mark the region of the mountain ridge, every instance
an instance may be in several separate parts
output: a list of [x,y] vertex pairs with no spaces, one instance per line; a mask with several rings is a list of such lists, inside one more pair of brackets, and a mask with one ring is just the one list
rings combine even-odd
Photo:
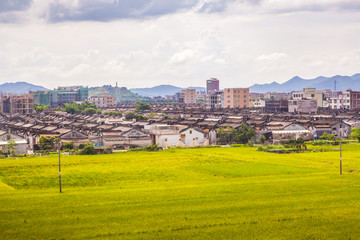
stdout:
[[19,94],[28,93],[29,91],[48,90],[48,89],[44,87],[39,85],[35,85],[30,83],[24,82],[15,82],[11,83],[8,83],[0,84],[0,92],[4,93],[8,93]]
[[318,90],[329,89],[334,90],[334,82],[336,79],[336,90],[345,90],[349,88],[353,90],[360,90],[360,73],[357,73],[351,76],[347,76],[337,75],[330,77],[319,76],[313,79],[304,79],[298,76],[296,76],[281,84],[276,82],[269,83],[263,84],[255,84],[249,87],[251,93],[252,92],[262,93],[269,92],[284,92],[299,91],[305,88],[315,88]]

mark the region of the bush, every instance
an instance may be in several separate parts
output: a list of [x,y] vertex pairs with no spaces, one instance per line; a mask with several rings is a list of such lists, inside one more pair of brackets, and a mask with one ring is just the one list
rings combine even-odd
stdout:
[[326,132],[325,132],[322,134],[323,135],[318,138],[322,140],[335,141],[335,136]]
[[63,149],[66,150],[70,150],[74,148],[74,142],[67,142],[63,144]]
[[140,148],[134,148],[129,151],[136,151],[134,152],[139,151],[149,151],[149,152],[153,151],[157,151],[161,149],[162,148],[160,148],[156,145],[152,144],[152,145]]
[[79,151],[79,154],[82,155],[94,155],[95,153],[95,149],[92,143],[87,143],[82,150]]

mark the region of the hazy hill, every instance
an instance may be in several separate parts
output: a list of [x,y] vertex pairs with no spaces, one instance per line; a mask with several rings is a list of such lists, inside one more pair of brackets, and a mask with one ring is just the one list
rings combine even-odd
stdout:
[[21,94],[22,93],[27,93],[30,91],[47,90],[47,89],[43,87],[38,85],[34,85],[26,82],[16,82],[14,83],[5,83],[0,85],[0,92],[9,93]]
[[132,102],[138,100],[146,100],[146,98],[137,94],[132,92],[125,87],[113,87],[110,85],[105,85],[102,87],[93,87],[89,88],[89,97],[93,96],[97,96],[106,93],[110,95],[114,96],[115,103]]
[[356,74],[352,76],[342,76],[338,75],[331,77],[326,77],[320,76],[316,78],[312,79],[304,79],[297,76],[292,78],[284,83],[280,84],[276,82],[273,82],[269,84],[255,84],[250,87],[250,92],[256,92],[260,93],[269,92],[288,92],[301,90],[304,88],[315,88],[319,90],[326,89],[334,89],[334,80],[336,80],[336,90],[344,90],[350,88],[353,90],[360,90],[360,74]]
[[[129,89],[133,92],[143,96],[147,96],[149,97],[154,96],[158,96],[173,95],[178,92],[180,92],[183,88],[178,87],[171,85],[158,85],[160,86],[156,86],[149,88],[137,88]],[[192,88],[197,90],[198,91],[205,91],[206,89],[202,87],[189,87],[187,88]]]

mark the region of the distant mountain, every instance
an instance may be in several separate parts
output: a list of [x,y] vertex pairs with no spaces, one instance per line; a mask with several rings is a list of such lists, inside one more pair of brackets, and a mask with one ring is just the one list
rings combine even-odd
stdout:
[[338,75],[331,77],[326,77],[320,76],[314,79],[304,79],[297,76],[291,79],[284,83],[280,84],[275,82],[268,84],[255,84],[250,87],[250,92],[256,92],[260,93],[271,92],[288,92],[301,90],[304,88],[315,88],[318,90],[329,89],[334,90],[334,82],[336,79],[336,90],[344,90],[350,88],[353,90],[360,90],[360,75],[359,73],[352,76],[342,76]]
[[38,85],[34,85],[29,83],[23,82],[17,82],[13,83],[5,83],[0,85],[0,92],[7,93],[13,93],[18,94],[27,93],[30,91],[47,90],[47,89],[43,87]]
[[[129,90],[140,95],[149,97],[156,96],[174,95],[175,93],[180,92],[183,88],[178,87],[171,85],[161,85],[157,86],[149,88],[134,88]],[[196,91],[205,91],[206,89],[202,87],[187,87],[189,88],[196,89]]]
[[148,98],[144,97],[132,92],[125,87],[113,87],[110,85],[105,85],[102,87],[93,87],[89,88],[89,97],[94,96],[98,96],[102,94],[108,94],[115,97],[114,98],[115,103],[119,103],[132,102],[139,100],[148,100]]

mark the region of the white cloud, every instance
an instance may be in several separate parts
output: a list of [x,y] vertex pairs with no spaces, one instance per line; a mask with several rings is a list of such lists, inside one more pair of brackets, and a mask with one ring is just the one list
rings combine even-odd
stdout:
[[[331,7],[332,11],[298,11],[291,14],[275,14],[280,9],[292,8],[304,9],[311,4],[310,0],[287,4],[284,0],[276,2],[270,1],[228,1],[231,6],[217,13],[207,14],[192,10],[162,15],[160,17],[138,20],[125,19],[107,22],[85,21],[62,22],[54,24],[50,24],[43,20],[50,14],[47,1],[35,1],[30,10],[21,13],[15,12],[26,22],[10,23],[0,23],[0,83],[11,81],[28,81],[52,88],[60,85],[80,84],[94,86],[117,83],[129,87],[141,87],[159,84],[172,84],[186,87],[190,85],[204,86],[205,80],[210,77],[219,77],[222,87],[248,86],[253,84],[276,81],[283,82],[296,75],[314,77],[319,75],[352,74],[356,73],[360,64],[358,44],[360,40],[360,16],[355,12],[344,12],[333,9],[340,9],[340,1],[336,1],[337,8]],[[76,3],[68,1],[66,6],[74,11],[78,9]],[[323,7],[330,1],[321,1]],[[276,4],[271,8],[266,6],[271,3]]]
[[278,60],[287,56],[287,54],[285,53],[274,53],[270,54],[264,54],[257,57],[257,61],[269,60],[272,61]]

